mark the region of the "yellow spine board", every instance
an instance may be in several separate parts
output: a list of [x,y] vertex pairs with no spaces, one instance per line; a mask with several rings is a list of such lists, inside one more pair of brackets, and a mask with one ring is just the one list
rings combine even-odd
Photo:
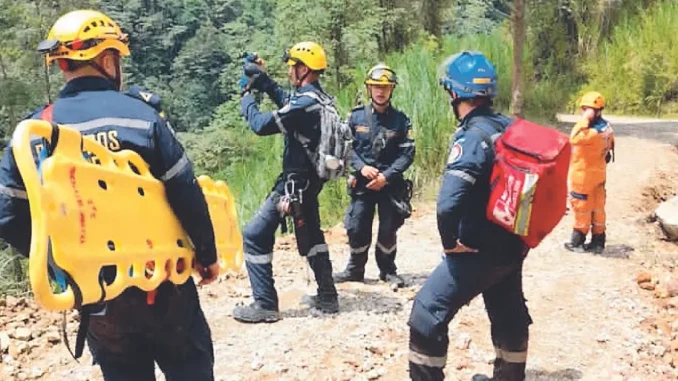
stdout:
[[[134,286],[146,291],[152,291],[167,279],[176,284],[184,283],[192,273],[188,269],[193,263],[194,252],[190,240],[169,205],[162,182],[154,178],[144,160],[135,152],[128,150],[117,152],[110,151],[93,139],[83,139],[79,132],[66,126],[59,126],[59,141],[51,156],[43,162],[41,182],[29,142],[32,134],[50,139],[53,125],[45,121],[27,120],[19,124],[13,138],[13,152],[26,187],[30,205],[32,222],[32,233],[29,268],[30,281],[36,301],[43,307],[50,310],[66,310],[77,307],[74,290],[70,286],[62,293],[53,293],[48,274],[48,242],[50,241],[54,262],[70,276],[82,295],[82,305],[110,300],[120,295],[126,288]],[[198,180],[206,198],[213,223],[222,272],[239,270],[243,264],[242,239],[239,229],[234,199],[225,183],[202,175]],[[116,266],[114,282],[108,285],[99,280],[100,270],[105,266]],[[101,165],[88,162],[83,156],[83,150],[95,154]],[[133,171],[131,165],[137,168],[138,174]],[[177,266],[182,261],[186,266]]]

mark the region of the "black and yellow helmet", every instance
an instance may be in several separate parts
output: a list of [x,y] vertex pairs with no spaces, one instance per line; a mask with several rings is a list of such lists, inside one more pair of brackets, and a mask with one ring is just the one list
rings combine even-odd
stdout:
[[47,65],[58,59],[66,59],[80,61],[89,61],[107,49],[114,49],[122,56],[128,56],[130,53],[128,45],[128,36],[123,32],[116,22],[106,15],[100,12],[92,10],[75,10],[60,17],[51,28],[46,39],[39,44],[37,50],[45,55]]
[[367,77],[364,83],[367,85],[385,85],[396,86],[398,82],[397,81],[397,77],[395,71],[388,66],[384,64],[378,64],[370,69],[367,74]]

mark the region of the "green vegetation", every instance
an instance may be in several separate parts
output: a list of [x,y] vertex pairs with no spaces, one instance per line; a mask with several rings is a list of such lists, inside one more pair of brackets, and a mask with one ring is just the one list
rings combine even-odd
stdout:
[[[244,224],[254,213],[270,190],[281,167],[282,137],[259,137],[251,133],[239,114],[237,83],[241,74],[241,53],[253,50],[265,59],[268,72],[287,89],[286,69],[280,60],[283,49],[306,38],[320,42],[328,52],[330,68],[322,80],[323,86],[337,97],[343,115],[358,103],[367,101],[362,79],[367,69],[381,60],[396,69],[400,82],[393,97],[394,105],[407,113],[413,122],[417,153],[414,165],[407,175],[415,181],[417,197],[432,199],[436,195],[439,178],[456,123],[447,98],[437,82],[445,58],[463,49],[481,50],[495,62],[500,78],[500,93],[494,105],[506,114],[511,100],[511,76],[513,65],[511,30],[511,0],[166,0],[162,1],[118,0],[11,1],[0,0],[0,38],[0,136],[6,139],[23,115],[56,96],[64,81],[56,67],[46,71],[41,57],[33,50],[59,15],[76,8],[98,8],[117,20],[130,35],[132,56],[125,61],[125,80],[158,93],[169,116],[196,167],[196,172],[227,181],[237,197],[240,222]],[[556,112],[574,112],[578,96],[587,89],[597,89],[608,97],[609,112],[658,115],[676,112],[675,98],[678,93],[678,6],[672,0],[527,0],[527,37],[523,59],[525,111],[528,118],[551,122]],[[339,224],[348,201],[343,181],[329,182],[321,195],[321,217],[325,226]],[[20,266],[5,250],[0,252],[0,293],[25,291],[26,283],[17,283]],[[271,111],[274,106],[265,98],[261,107]]]
[[609,40],[604,42],[599,49],[589,56],[584,64],[584,70],[590,74],[586,88],[596,89],[607,95],[611,112],[626,114],[660,116],[678,111],[678,16],[678,3],[671,1],[662,1],[647,9],[642,15],[626,14],[615,27]]

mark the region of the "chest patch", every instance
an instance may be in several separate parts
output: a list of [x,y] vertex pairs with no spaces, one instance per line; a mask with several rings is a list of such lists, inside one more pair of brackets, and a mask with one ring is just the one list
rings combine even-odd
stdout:
[[370,131],[369,127],[361,125],[360,125],[356,127],[356,132],[361,133],[369,133]]
[[460,143],[459,142],[455,142],[450,152],[448,159],[447,164],[451,164],[455,162],[461,157],[463,153],[463,149]]

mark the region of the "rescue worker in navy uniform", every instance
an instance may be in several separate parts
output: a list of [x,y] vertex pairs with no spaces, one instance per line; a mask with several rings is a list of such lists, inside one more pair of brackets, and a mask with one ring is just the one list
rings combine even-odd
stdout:
[[[28,119],[49,120],[78,129],[83,135],[103,136],[99,141],[113,151],[129,149],[138,153],[149,164],[151,173],[164,183],[169,203],[195,246],[196,264],[203,278],[201,283],[206,284],[215,280],[219,272],[213,229],[205,198],[197,182],[190,162],[170,127],[155,108],[143,100],[159,99],[138,89],[131,94],[122,93],[121,57],[129,55],[128,40],[114,20],[99,12],[90,10],[78,10],[66,14],[59,18],[38,48],[46,57],[47,63],[57,62],[67,82],[54,103],[31,114]],[[185,284],[175,285],[168,281],[159,286],[154,305],[147,304],[147,293],[135,287],[128,288],[117,298],[100,305],[89,305],[81,310],[81,329],[86,329],[88,346],[106,381],[138,381],[155,380],[155,361],[169,380],[214,380],[213,371],[214,358],[210,329],[201,308],[195,283],[190,277]],[[26,257],[30,253],[31,218],[24,185],[16,164],[11,147],[7,147],[0,163],[0,236]],[[43,138],[33,141],[33,150],[48,149]],[[106,269],[103,275],[110,282],[115,275]]]
[[345,270],[334,275],[335,282],[357,281],[362,283],[372,236],[372,221],[378,204],[379,228],[375,252],[376,261],[380,271],[380,280],[390,283],[394,287],[404,287],[404,281],[396,272],[395,260],[397,247],[397,231],[403,224],[406,216],[399,210],[394,201],[408,202],[410,200],[402,200],[406,185],[402,175],[413,163],[415,152],[414,140],[410,138],[412,124],[406,115],[391,105],[391,98],[397,83],[396,73],[389,67],[382,63],[369,70],[365,83],[371,101],[370,105],[355,107],[349,117],[349,125],[354,135],[352,165],[355,171],[350,179],[351,203],[346,213],[344,222],[350,245],[350,259]]
[[524,380],[528,343],[528,327],[532,322],[526,306],[522,288],[522,268],[527,249],[519,237],[488,221],[485,213],[490,191],[489,180],[493,166],[494,153],[491,138],[505,129],[512,120],[494,112],[491,107],[497,92],[497,77],[493,64],[480,53],[463,51],[446,61],[446,69],[441,83],[450,96],[453,109],[460,124],[454,136],[445,170],[437,204],[438,228],[444,250],[443,260],[430,275],[415,298],[408,323],[410,327],[410,342],[409,367],[411,380],[443,381],[449,343],[448,326],[457,311],[478,295],[482,294],[491,324],[491,335],[496,354],[492,379],[480,374],[474,376],[474,380],[514,381]]
[[[288,74],[294,88],[290,94],[268,76],[261,64],[246,61],[243,67],[245,81],[241,81],[244,95],[241,99],[241,113],[246,119],[251,129],[258,135],[284,134],[284,144],[282,171],[260,209],[243,230],[245,261],[250,281],[254,301],[248,305],[236,306],[232,314],[236,320],[249,323],[273,322],[280,319],[278,297],[274,284],[272,264],[275,233],[281,221],[281,214],[289,214],[291,206],[288,196],[298,196],[304,226],[294,226],[299,253],[307,258],[309,264],[314,273],[317,285],[317,295],[305,295],[301,302],[326,313],[337,313],[339,308],[337,292],[332,277],[332,266],[327,245],[320,224],[318,196],[324,184],[317,174],[302,141],[312,151],[318,146],[320,135],[320,106],[317,97],[329,97],[323,90],[318,80],[320,75],[327,67],[326,55],[322,47],[314,42],[300,42],[284,53],[283,61],[288,65]],[[280,109],[272,112],[261,112],[251,91],[256,90],[267,94]]]

